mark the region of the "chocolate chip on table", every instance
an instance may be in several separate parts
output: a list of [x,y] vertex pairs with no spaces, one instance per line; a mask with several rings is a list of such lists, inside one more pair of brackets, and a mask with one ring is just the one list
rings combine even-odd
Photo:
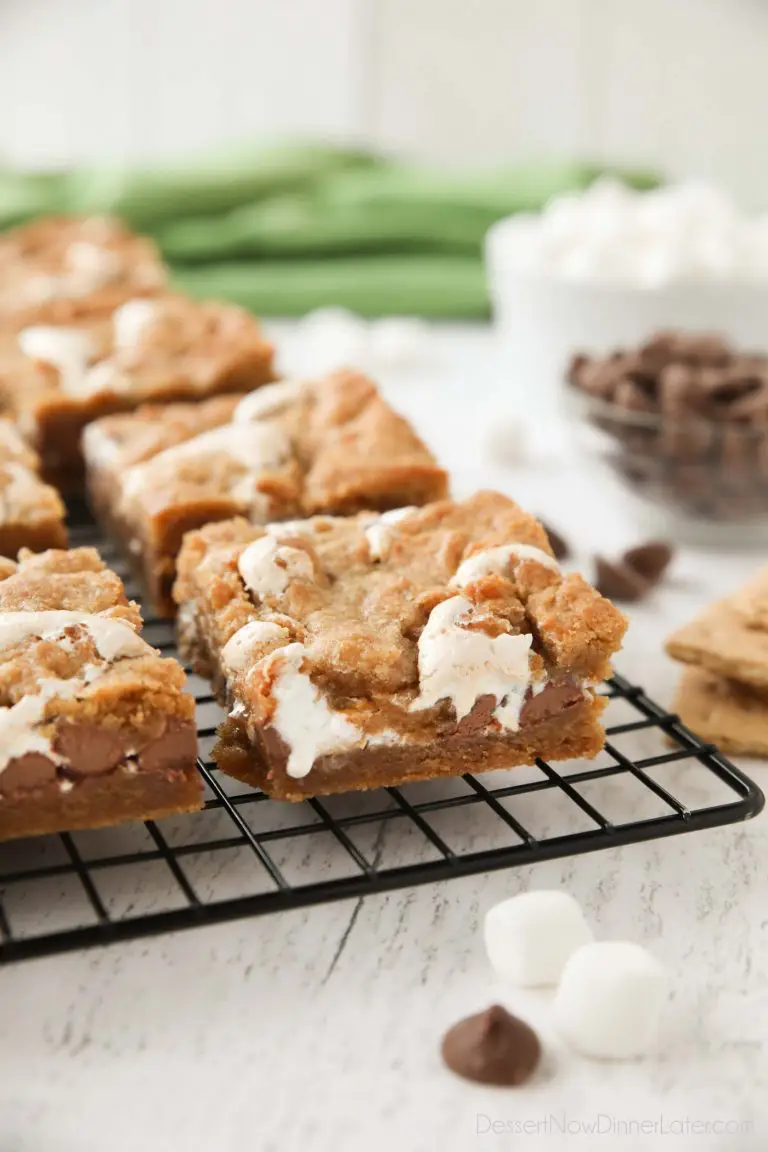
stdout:
[[622,563],[643,578],[654,583],[660,580],[667,568],[674,554],[672,547],[664,541],[650,541],[627,550],[622,557]]
[[444,1062],[450,1070],[467,1079],[483,1084],[511,1087],[517,1086],[528,1080],[538,1066],[541,1056],[541,1045],[537,1035],[529,1025],[509,1013],[502,1006],[494,1005],[484,1011],[460,1021],[449,1029],[443,1037],[441,1051]]
[[612,562],[600,556],[595,556],[596,577],[594,584],[599,593],[610,600],[630,603],[638,601],[645,597],[653,586],[653,582],[631,568],[623,561]]
[[539,518],[539,522],[544,529],[547,535],[555,558],[559,561],[567,559],[571,553],[570,547],[567,542],[560,534],[544,521]]

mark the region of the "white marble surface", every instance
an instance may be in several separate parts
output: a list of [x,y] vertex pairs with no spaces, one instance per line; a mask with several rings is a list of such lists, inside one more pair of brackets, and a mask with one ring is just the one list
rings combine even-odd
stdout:
[[[0,1148],[15,1152],[177,1152],[184,1149],[333,1152],[400,1148],[407,1152],[464,1152],[471,1149],[577,1150],[714,1149],[762,1152],[768,1145],[768,1073],[764,1040],[768,1015],[768,919],[765,896],[768,867],[768,821],[740,825],[352,902],[322,906],[9,967],[0,972]],[[658,1056],[622,1066],[590,1062],[564,1050],[549,1030],[546,993],[521,994],[499,985],[484,957],[478,928],[483,913],[496,900],[524,888],[562,885],[581,900],[599,936],[641,940],[670,967],[673,991]],[[548,444],[529,424],[542,402],[496,374],[487,333],[451,329],[435,337],[435,363],[422,379],[389,381],[390,397],[412,416],[450,468],[460,494],[480,484],[499,486],[545,516],[579,545],[580,557],[640,537],[620,499],[595,487],[559,442]],[[668,583],[633,613],[629,638],[617,666],[666,704],[676,672],[659,650],[664,634],[725,587],[735,585],[760,562],[755,555],[682,550]],[[547,1041],[547,1064],[531,1085],[513,1092],[484,1089],[456,1080],[440,1064],[437,1045],[447,1024],[496,1000],[530,1017]],[[495,464],[488,450],[488,431],[516,412],[525,419],[531,464],[511,469]],[[524,817],[542,831],[554,820],[537,793],[529,795]],[[623,803],[608,783],[599,796],[603,806]],[[768,771],[751,763],[756,779],[768,784]],[[680,787],[703,788],[695,779],[678,777]]]

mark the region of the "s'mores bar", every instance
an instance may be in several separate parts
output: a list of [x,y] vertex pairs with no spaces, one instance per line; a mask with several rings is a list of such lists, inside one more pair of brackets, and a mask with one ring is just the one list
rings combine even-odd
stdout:
[[150,239],[136,235],[118,220],[107,217],[47,217],[6,232],[0,239],[0,329],[18,329],[35,324],[65,324],[84,318],[109,315],[118,305],[135,297],[152,295],[163,289],[167,280],[167,273],[155,245]]
[[180,556],[176,595],[181,649],[200,673],[212,679],[219,700],[230,710],[213,757],[222,770],[279,798],[287,800],[527,764],[538,758],[594,757],[605,742],[600,717],[605,702],[591,687],[607,675],[627,624],[621,613],[578,575],[562,576],[543,527],[502,494],[483,492],[467,500],[342,519],[325,516],[259,527],[237,518],[187,535]]
[[37,552],[50,548],[66,547],[65,508],[57,491],[42,482],[37,473],[39,461],[36,455],[26,444],[14,424],[7,420],[0,418],[0,555],[15,558],[21,547]]
[[84,548],[67,551],[51,550],[36,556],[22,551],[18,564],[0,559],[0,839],[105,825],[198,809],[202,803],[201,781],[195,766],[196,747],[195,700],[183,691],[184,673],[177,661],[163,658],[140,637],[142,620],[137,606],[127,599],[120,579],[106,568],[94,549]]
[[109,316],[86,320],[73,325],[36,325],[0,335],[0,400],[17,419],[25,437],[41,456],[46,475],[65,488],[77,488],[82,481],[81,435],[84,427],[99,416],[134,409],[146,401],[196,400],[220,394],[249,392],[274,378],[274,347],[264,337],[257,321],[246,311],[234,305],[194,301],[171,295],[152,298],[134,298],[124,303]]
[[387,405],[370,379],[346,369],[314,382],[281,382],[264,387],[239,401],[221,398],[199,405],[148,406],[129,416],[115,416],[90,425],[84,438],[88,494],[97,516],[118,539],[134,562],[158,612],[174,614],[172,590],[178,553],[185,533],[204,524],[241,515],[258,524],[322,513],[351,514],[364,509],[383,511],[405,505],[421,505],[446,495],[446,475],[407,422]]

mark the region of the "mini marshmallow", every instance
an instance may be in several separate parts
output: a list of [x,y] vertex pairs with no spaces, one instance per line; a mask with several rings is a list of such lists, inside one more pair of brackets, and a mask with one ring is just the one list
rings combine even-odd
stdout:
[[765,219],[741,213],[728,197],[710,185],[694,182],[669,185],[652,191],[634,191],[611,179],[600,179],[582,193],[567,193],[553,198],[538,216],[528,214],[506,218],[493,226],[494,263],[508,272],[523,272],[585,283],[612,283],[647,288],[678,282],[727,282],[768,280],[768,250],[764,242]]
[[538,987],[556,984],[567,961],[574,952],[592,940],[592,933],[576,900],[567,893],[557,890],[542,890],[522,893],[496,904],[486,914],[484,924],[484,941],[491,965],[500,976],[521,987]]
[[665,969],[649,952],[635,943],[620,941],[605,941],[586,944],[571,955],[564,968],[553,1006],[554,1019],[559,1030],[575,1049],[585,1055],[601,1059],[632,1059],[646,1054],[655,1047],[661,1015],[668,995],[668,983]]
[[405,369],[418,368],[426,357],[429,345],[429,329],[425,322],[416,317],[400,316],[383,318],[371,324],[369,330],[369,351],[370,359],[378,369]]
[[312,311],[299,325],[295,364],[291,363],[292,370],[300,375],[308,374],[314,376],[343,367],[356,367],[372,373],[415,370],[428,362],[430,333],[428,325],[418,317],[394,316],[371,321],[343,308],[329,307]]
[[329,307],[315,310],[307,315],[299,327],[298,361],[296,365],[296,374],[316,376],[344,367],[367,367],[369,358],[369,341],[368,326],[365,320],[346,309]]

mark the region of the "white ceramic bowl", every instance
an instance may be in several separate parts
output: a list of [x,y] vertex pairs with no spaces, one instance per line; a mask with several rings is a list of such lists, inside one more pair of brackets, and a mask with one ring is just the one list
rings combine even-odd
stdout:
[[486,239],[486,271],[505,372],[510,383],[510,398],[530,396],[532,388],[547,394],[538,398],[557,408],[565,369],[574,351],[603,355],[619,347],[633,347],[661,329],[719,332],[741,349],[768,352],[768,284],[724,282],[675,283],[655,288],[638,288],[602,283],[583,283],[518,272],[505,263],[504,245],[492,228]]

